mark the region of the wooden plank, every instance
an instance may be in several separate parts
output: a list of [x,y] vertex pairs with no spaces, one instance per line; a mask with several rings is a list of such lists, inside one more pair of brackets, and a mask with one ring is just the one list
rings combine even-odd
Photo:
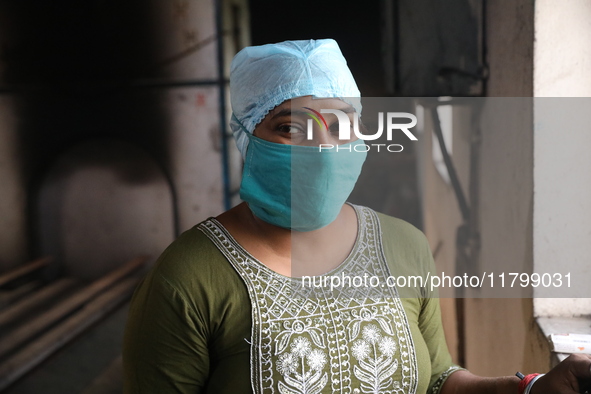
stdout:
[[117,269],[112,271],[106,275],[56,305],[20,327],[14,330],[0,339],[0,356],[5,355],[48,327],[62,319],[118,281],[141,267],[146,261],[146,257],[139,257],[134,259]]
[[53,257],[44,257],[18,267],[4,274],[0,275],[0,287],[20,277],[30,273],[49,264],[49,263],[53,261]]
[[9,323],[14,322],[17,318],[21,317],[39,305],[73,287],[77,281],[72,278],[63,278],[48,285],[36,292],[14,304],[3,310],[0,310],[0,327]]
[[42,287],[43,283],[42,281],[32,281],[24,284],[13,290],[5,291],[0,291],[0,311],[3,308],[8,307],[19,299],[24,297],[38,288]]
[[104,317],[112,310],[130,297],[139,280],[133,277],[124,280],[90,302],[77,312],[38,338],[28,344],[0,365],[0,392],[44,360],[57,350],[73,339],[89,327]]

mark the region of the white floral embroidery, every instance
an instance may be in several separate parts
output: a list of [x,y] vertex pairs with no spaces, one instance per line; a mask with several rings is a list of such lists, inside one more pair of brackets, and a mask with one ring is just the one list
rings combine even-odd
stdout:
[[369,343],[374,344],[378,342],[382,337],[379,330],[375,325],[371,324],[366,326],[365,326],[363,330],[363,338],[369,342]]
[[325,349],[323,333],[318,327],[313,326],[311,319],[307,319],[306,323],[300,320],[291,321],[287,321],[283,323],[284,330],[278,334],[275,339],[276,348],[275,350],[275,354],[279,354],[285,350],[289,341],[294,334],[300,334],[307,331],[315,345]]
[[395,352],[397,347],[395,342],[392,338],[388,337],[384,337],[379,343],[379,348],[382,354],[386,355],[387,356],[392,356]]
[[279,357],[277,369],[281,374],[286,375],[294,373],[297,369],[298,365],[298,361],[296,357],[293,353],[285,353]]
[[307,338],[303,337],[297,337],[291,345],[291,349],[294,354],[299,357],[303,357],[306,355],[310,353],[311,349],[310,342]]
[[314,349],[307,357],[307,361],[310,367],[311,368],[315,370],[320,370],[323,368],[326,363],[326,357],[324,353],[318,349]]
[[353,356],[359,360],[364,360],[369,356],[370,350],[370,346],[368,342],[364,340],[357,340],[359,341],[355,341],[352,347],[352,352]]
[[398,367],[398,360],[392,357],[396,350],[396,345],[394,340],[390,337],[381,335],[378,327],[372,323],[364,327],[362,331],[362,338],[355,341],[352,348],[353,356],[358,360],[359,364],[354,366],[354,374],[361,382],[361,390],[365,393],[381,393],[390,388],[393,381],[392,376],[396,371]]
[[[377,308],[373,307],[373,311],[365,307],[358,311],[351,311],[352,318],[347,327],[349,335],[349,339],[352,340],[356,339],[359,334],[360,327],[362,322],[376,321],[386,333],[390,335],[394,335],[390,321],[385,317],[385,315],[377,312]],[[386,307],[382,309],[384,309],[387,313],[392,311],[390,307]]]
[[320,393],[327,383],[328,379],[327,373],[323,373],[323,369],[326,363],[326,355],[320,349],[312,349],[309,339],[305,337],[296,337],[290,347],[291,351],[283,354],[279,358],[277,369],[284,377],[284,382],[279,381],[278,388],[280,393],[285,394],[315,394]]

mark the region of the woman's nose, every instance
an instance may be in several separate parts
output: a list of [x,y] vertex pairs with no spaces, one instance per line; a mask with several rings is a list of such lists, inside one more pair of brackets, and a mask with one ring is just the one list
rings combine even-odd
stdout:
[[339,141],[339,133],[334,131],[330,129],[327,129],[325,125],[319,125],[315,123],[312,128],[312,134],[308,134],[306,144],[313,146],[319,146],[323,144],[339,145],[348,142],[346,141]]
[[327,130],[323,127],[322,129],[315,133],[315,145],[326,144],[334,144],[334,145],[338,144],[338,136],[336,139],[329,130]]

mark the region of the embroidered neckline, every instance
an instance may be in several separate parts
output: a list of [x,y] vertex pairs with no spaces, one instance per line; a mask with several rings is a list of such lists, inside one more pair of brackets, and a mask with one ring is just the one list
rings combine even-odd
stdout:
[[[328,277],[339,274],[342,271],[347,268],[358,251],[362,239],[364,235],[364,230],[361,215],[360,207],[351,203],[346,203],[354,209],[356,215],[357,225],[357,232],[355,241],[351,250],[345,259],[338,265],[325,273],[313,276],[319,278]],[[295,281],[300,281],[302,277],[290,277],[279,273],[273,270],[251,254],[248,250],[243,247],[216,218],[211,217],[206,220],[213,222],[216,226],[233,245],[237,249],[256,264],[259,265],[261,269],[270,275],[278,277],[286,280]]]

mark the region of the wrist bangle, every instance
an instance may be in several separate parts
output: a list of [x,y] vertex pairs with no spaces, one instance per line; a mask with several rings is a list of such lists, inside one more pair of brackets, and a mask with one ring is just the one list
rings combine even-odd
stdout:
[[537,374],[529,383],[526,388],[524,394],[530,394],[532,388],[535,382],[545,374]]
[[518,394],[529,394],[533,385],[534,382],[538,379],[544,375],[542,374],[530,374],[525,376],[522,374],[518,372],[516,375],[521,379],[518,386]]

